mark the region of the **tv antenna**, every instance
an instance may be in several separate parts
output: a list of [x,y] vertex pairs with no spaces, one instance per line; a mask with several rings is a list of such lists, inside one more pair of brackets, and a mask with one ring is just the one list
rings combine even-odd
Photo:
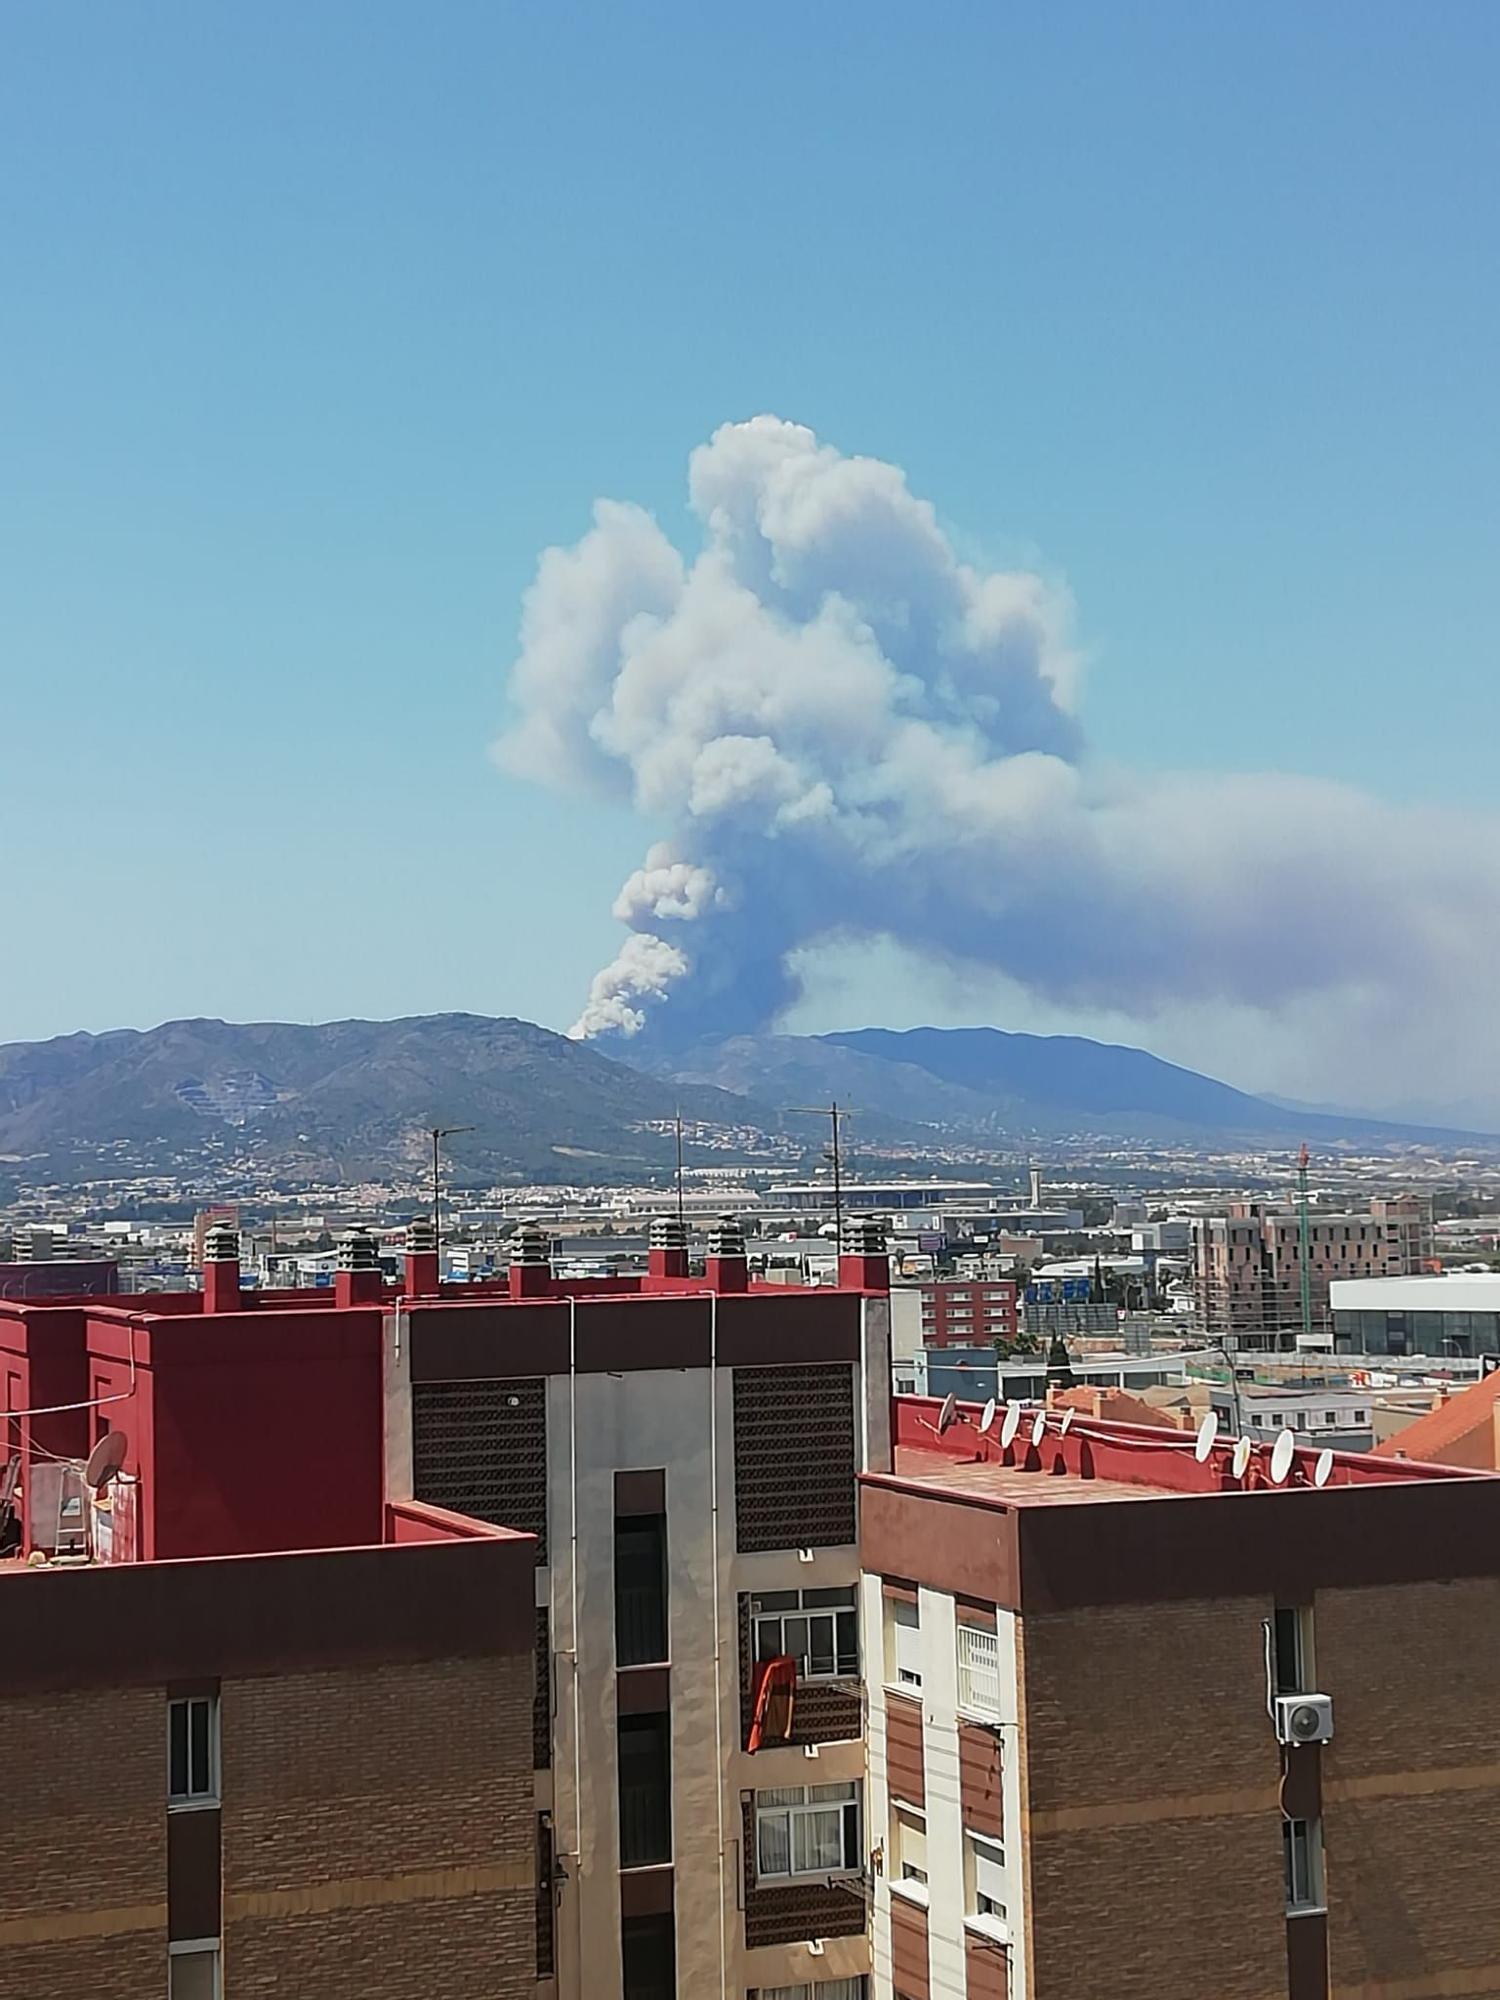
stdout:
[[1321,1489],[1327,1485],[1334,1466],[1334,1454],[1331,1448],[1325,1447],[1319,1454],[1314,1466],[1312,1477],[1314,1487]]
[[471,1125],[445,1127],[439,1126],[428,1129],[432,1147],[432,1219],[434,1246],[439,1258],[439,1273],[441,1276],[441,1213],[440,1149],[442,1141],[453,1136],[474,1131],[476,1127]]
[[1058,1434],[1060,1438],[1067,1435],[1073,1424],[1076,1414],[1076,1409],[1070,1405],[1064,1412],[1060,1422]]
[[992,1398],[985,1403],[981,1416],[978,1428],[981,1435],[987,1435],[993,1427],[997,1413],[997,1401]]
[[955,1393],[949,1392],[945,1397],[940,1408],[935,1427],[938,1435],[944,1434],[954,1422],[957,1412],[957,1399]]
[[680,1105],[676,1108],[674,1120],[675,1136],[675,1187],[676,1217],[679,1227],[685,1230],[683,1127]]
[[1014,1442],[1019,1429],[1022,1412],[1020,1402],[1010,1402],[1007,1406],[1000,1433],[1000,1440],[1002,1447],[1008,1449]]
[[1253,1449],[1251,1440],[1243,1435],[1238,1438],[1232,1456],[1232,1472],[1236,1479],[1243,1480],[1248,1469]]
[[1034,1448],[1040,1446],[1045,1435],[1046,1427],[1046,1415],[1044,1409],[1039,1409],[1036,1415],[1031,1428],[1031,1443]]
[[787,1107],[794,1113],[829,1117],[831,1130],[831,1143],[824,1155],[832,1169],[836,1233],[836,1243],[841,1251],[843,1240],[842,1124],[854,1113],[846,1106],[842,1106],[834,1098],[827,1105]]
[[1207,1461],[1213,1450],[1219,1426],[1219,1420],[1216,1412],[1210,1410],[1205,1416],[1198,1428],[1194,1448],[1195,1459],[1201,1464]]

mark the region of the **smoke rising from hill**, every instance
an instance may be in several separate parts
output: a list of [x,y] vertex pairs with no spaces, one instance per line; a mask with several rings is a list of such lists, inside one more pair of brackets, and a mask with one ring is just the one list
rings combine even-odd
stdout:
[[1078,670],[1066,593],[1035,573],[986,571],[965,563],[897,466],[838,453],[800,426],[768,416],[723,427],[690,457],[690,501],[705,531],[702,552],[686,560],[641,508],[603,500],[577,546],[546,551],[526,597],[509,726],[495,750],[502,767],[529,780],[630,801],[666,833],[628,877],[613,908],[629,935],[594,980],[574,1034],[650,1033],[670,1043],[766,1027],[798,997],[791,957],[827,940],[888,936],[932,961],[1002,970],[1047,1003],[1150,1018],[1164,1008],[1225,1003],[1273,1014],[1321,994],[1359,995],[1368,1016],[1392,1023],[1455,1017],[1454,995],[1488,993],[1500,971],[1500,878],[1493,825],[1434,810],[1395,808],[1348,786],[1282,775],[1132,775],[1089,757],[1077,712]]

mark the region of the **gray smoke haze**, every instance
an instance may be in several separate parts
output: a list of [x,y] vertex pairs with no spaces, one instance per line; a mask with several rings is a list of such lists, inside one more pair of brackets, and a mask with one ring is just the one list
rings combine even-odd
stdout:
[[[799,996],[791,959],[826,941],[888,937],[932,962],[999,969],[1046,1003],[1149,1020],[1169,1008],[1219,1002],[1275,1015],[1320,994],[1358,997],[1368,1019],[1433,1031],[1477,1021],[1500,972],[1500,881],[1494,824],[1483,817],[1393,807],[1346,786],[1277,774],[1136,776],[1088,755],[1076,711],[1078,673],[1067,595],[1037,574],[983,571],[964,562],[897,466],[832,450],[803,427],[765,416],[723,427],[690,457],[690,502],[703,527],[702,551],[688,561],[641,508],[602,500],[578,545],[546,551],[527,595],[511,690],[513,720],[495,749],[503,768],[531,781],[628,800],[668,832],[624,883],[613,909],[628,933],[616,958],[596,975],[574,1034],[650,1034],[673,1044],[772,1024]],[[1238,700],[1205,673],[1206,699]]]

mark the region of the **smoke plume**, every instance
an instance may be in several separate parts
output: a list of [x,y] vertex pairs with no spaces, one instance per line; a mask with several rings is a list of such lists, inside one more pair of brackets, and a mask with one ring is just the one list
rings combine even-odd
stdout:
[[1275,1014],[1323,993],[1360,994],[1380,1018],[1416,1018],[1459,986],[1488,992],[1500,967],[1500,876],[1492,861],[1494,830],[1439,811],[1396,809],[1347,786],[1275,774],[1134,776],[1088,756],[1076,710],[1078,673],[1067,595],[1037,574],[983,570],[965,562],[895,465],[840,454],[800,426],[768,416],[723,427],[690,457],[690,501],[704,531],[701,552],[687,560],[641,508],[603,501],[576,547],[545,552],[526,598],[510,725],[496,749],[505,769],[534,781],[627,799],[666,833],[624,883],[613,909],[629,935],[594,981],[574,1033],[653,1034],[673,1043],[767,1026],[798,997],[792,961],[823,941],[888,937],[932,961],[1001,970],[1047,1003],[1148,1019],[1168,1007],[1218,1002]]

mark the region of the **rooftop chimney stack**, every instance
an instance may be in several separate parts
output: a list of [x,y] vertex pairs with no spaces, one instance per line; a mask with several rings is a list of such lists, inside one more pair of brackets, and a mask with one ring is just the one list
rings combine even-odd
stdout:
[[510,1240],[509,1286],[511,1299],[550,1297],[554,1291],[549,1239],[543,1228],[535,1220],[526,1220],[519,1225]]
[[414,1220],[407,1229],[404,1264],[404,1291],[408,1297],[436,1297],[440,1291],[440,1272],[436,1233],[430,1219],[423,1217]]
[[717,1293],[743,1293],[749,1291],[749,1270],[743,1229],[738,1217],[722,1216],[709,1232],[705,1265],[705,1280],[710,1289]]
[[650,1227],[648,1250],[648,1275],[652,1278],[686,1278],[689,1274],[689,1257],[686,1227],[676,1216],[662,1216],[654,1219]]
[[218,1225],[207,1230],[204,1236],[202,1272],[203,1312],[208,1315],[241,1310],[240,1238],[237,1231],[230,1226]]
[[335,1282],[335,1301],[339,1307],[378,1303],[383,1295],[383,1282],[376,1240],[367,1229],[357,1225],[345,1235],[339,1246]]
[[888,1292],[890,1287],[890,1266],[884,1227],[877,1218],[867,1216],[848,1219],[845,1224],[838,1269],[840,1287],[858,1290]]

